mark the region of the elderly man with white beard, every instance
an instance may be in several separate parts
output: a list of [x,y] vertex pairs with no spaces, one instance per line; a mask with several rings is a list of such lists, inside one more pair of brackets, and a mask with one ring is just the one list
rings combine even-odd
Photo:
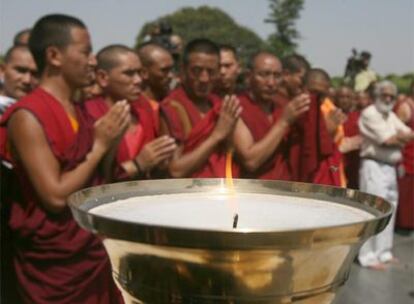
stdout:
[[[364,192],[376,195],[385,199],[390,202],[396,209],[398,198],[398,192],[396,167],[397,163],[401,161],[402,155],[401,151],[405,144],[414,139],[414,133],[396,115],[392,110],[395,104],[397,92],[396,86],[390,81],[385,80],[376,84],[374,91],[374,103],[368,107],[363,111],[359,120],[359,127],[363,140],[360,155],[362,160],[360,170],[360,190]],[[368,267],[376,269],[385,269],[385,264],[394,260],[392,252],[393,235],[395,216],[395,210],[390,222],[384,231],[378,235],[368,240],[362,247],[359,253],[358,259],[362,267]]]

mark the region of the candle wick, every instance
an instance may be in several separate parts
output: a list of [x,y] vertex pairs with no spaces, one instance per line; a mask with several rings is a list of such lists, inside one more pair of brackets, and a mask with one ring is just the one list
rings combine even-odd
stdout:
[[238,220],[238,215],[236,212],[235,215],[233,217],[233,229],[237,228]]

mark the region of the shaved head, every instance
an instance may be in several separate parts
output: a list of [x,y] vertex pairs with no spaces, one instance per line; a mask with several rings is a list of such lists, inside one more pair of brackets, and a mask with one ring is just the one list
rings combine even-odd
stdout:
[[169,51],[160,45],[153,43],[147,43],[138,48],[138,54],[143,66],[143,83],[146,94],[151,98],[160,102],[168,93],[170,88],[170,84],[173,77],[173,71],[174,63],[173,58]]
[[277,61],[278,65],[281,65],[280,61],[276,55],[270,52],[265,51],[262,51],[255,53],[251,58],[249,62],[249,67],[250,69],[254,69],[258,67],[257,66],[261,64],[262,61],[266,60],[270,60]]
[[134,53],[135,54],[134,50],[126,46],[122,45],[111,45],[106,47],[105,47],[99,51],[96,57],[97,57],[97,68],[102,70],[109,71],[118,66],[119,64],[119,55],[124,54]]
[[159,58],[164,56],[171,57],[171,55],[168,50],[161,46],[157,44],[153,43],[149,43],[142,46],[138,49],[138,54],[141,60],[142,64],[146,67],[148,67],[152,65],[157,62]]
[[318,93],[322,93],[327,94],[330,86],[331,84],[331,80],[329,75],[325,70],[317,68],[314,68],[309,70],[305,76],[305,85],[309,90],[314,91]]

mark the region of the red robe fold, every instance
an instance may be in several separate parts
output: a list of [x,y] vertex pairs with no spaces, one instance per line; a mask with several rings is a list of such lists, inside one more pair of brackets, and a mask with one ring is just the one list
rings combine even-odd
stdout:
[[292,126],[289,135],[289,159],[291,168],[292,180],[304,182],[338,186],[340,182],[339,170],[337,170],[337,166],[339,166],[338,153],[333,140],[327,130],[320,108],[319,95],[311,94],[311,101],[309,110]]
[[[414,141],[412,141],[406,145],[403,150],[403,161],[402,165],[405,171],[404,176],[400,177],[398,182],[399,184],[399,199],[396,218],[396,225],[398,228],[409,229],[414,229]],[[414,131],[414,108],[410,103],[411,113],[411,117],[407,125]],[[402,104],[398,104],[397,107],[401,105]]]
[[[14,264],[19,284],[20,293],[25,303],[33,303],[46,304],[55,303],[64,304],[83,303],[110,304],[123,303],[111,276],[109,260],[100,240],[95,236],[79,227],[74,220],[68,206],[61,214],[51,214],[43,208],[35,190],[31,184],[27,174],[19,162],[14,162],[15,171],[18,178],[19,187],[22,197],[18,200],[13,200],[11,207],[9,225],[13,234],[14,248]],[[84,114],[79,108],[76,109],[79,128],[77,134],[73,129],[68,116],[61,104],[52,96],[42,89],[38,88],[15,105],[4,115],[1,124],[1,156],[5,154],[6,132],[7,122],[15,111],[22,109],[29,111],[36,117],[43,129],[52,152],[60,164],[62,171],[70,171],[83,161],[92,147],[93,139],[92,119]],[[91,178],[89,185],[99,183],[99,177]]]
[[[137,156],[145,144],[146,144],[153,140],[157,137],[159,125],[158,120],[158,112],[142,94],[136,101],[130,102],[131,114],[136,118],[138,122],[134,133],[128,133],[124,135],[118,146],[114,171],[114,176],[117,181],[125,180],[130,178],[121,165],[125,161],[131,160]],[[96,121],[108,112],[109,107],[102,97],[99,97],[85,102],[85,109]]]
[[[171,136],[184,145],[184,153],[193,151],[196,148],[205,140],[209,137],[215,126],[218,119],[221,106],[221,99],[214,95],[210,95],[209,98],[212,108],[203,116],[189,98],[183,88],[178,88],[170,93],[161,104],[161,110],[170,132]],[[226,177],[226,155],[227,151],[224,143],[215,150],[210,156],[203,166],[189,176],[195,178],[200,177],[204,178],[221,177]],[[232,164],[233,178],[238,176],[238,170],[234,161]],[[190,129],[187,130],[186,123],[190,125]]]
[[[240,101],[243,111],[241,115],[241,118],[253,136],[255,142],[260,141],[270,130],[280,117],[282,113],[282,109],[275,104],[274,110],[272,114],[273,118],[273,122],[270,122],[266,114],[246,93],[238,97]],[[289,180],[291,179],[290,172],[288,165],[288,154],[287,143],[285,139],[282,139],[278,147],[268,160],[255,172],[249,172],[246,170],[241,169],[241,177],[249,178],[266,179]]]
[[[352,151],[345,154],[344,153],[345,171],[346,177],[348,182],[347,185],[348,188],[359,189],[359,171],[360,163],[359,148],[358,150]],[[347,119],[343,125],[344,129],[344,133],[345,137],[353,137],[359,134],[358,122],[360,115],[360,111],[354,111],[347,114]]]

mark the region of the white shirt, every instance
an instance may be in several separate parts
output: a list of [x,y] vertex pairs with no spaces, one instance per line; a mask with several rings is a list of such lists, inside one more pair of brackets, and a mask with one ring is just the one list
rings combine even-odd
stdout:
[[386,116],[377,110],[377,109],[374,103],[362,111],[358,124],[363,138],[360,153],[361,157],[369,158],[390,164],[397,164],[402,158],[401,148],[385,146],[382,144],[391,137],[395,135],[399,132],[404,132],[408,133],[411,132],[410,128],[401,121],[394,112],[391,112]]
[[13,104],[16,100],[10,97],[6,96],[4,96],[0,95],[0,115],[4,113],[7,108]]

